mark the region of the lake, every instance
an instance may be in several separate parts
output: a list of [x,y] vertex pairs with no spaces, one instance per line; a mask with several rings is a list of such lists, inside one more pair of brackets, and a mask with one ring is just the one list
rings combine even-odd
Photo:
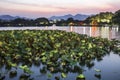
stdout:
[[86,27],[88,26],[84,27],[85,26],[71,27],[73,26],[70,27],[66,26],[68,27],[64,26],[59,27],[57,26],[53,26],[49,27],[0,27],[0,30],[27,30],[25,29],[34,30],[64,30],[70,32],[75,32],[81,34],[88,34],[86,35],[95,37],[99,36],[103,38],[114,39],[115,38],[119,40],[120,40],[120,31],[118,31],[118,27],[111,27],[113,28],[107,27],[88,27],[90,26]]
[[[95,60],[93,61],[93,65],[88,67],[89,66],[83,66],[82,69],[84,70],[83,73],[84,74],[86,78],[85,80],[120,80],[120,56],[111,51],[111,52],[102,58],[102,60]],[[27,30],[25,29],[36,30],[64,30],[68,32],[75,32],[81,34],[87,34],[89,36],[96,37],[98,36],[104,38],[108,38],[109,40],[114,39],[120,40],[120,32],[119,32],[117,27],[110,28],[108,27],[59,27],[53,26],[51,27],[0,27],[0,30]],[[56,73],[53,73],[51,78],[49,79],[47,74],[44,74],[40,72],[40,69],[44,68],[43,67],[43,66],[41,63],[40,66],[32,65],[30,69],[35,72],[34,73],[34,74],[30,76],[31,79],[34,78],[33,80],[55,80],[56,75],[57,76],[61,76],[60,72]],[[5,80],[19,80],[19,76],[23,73],[25,73],[20,69],[18,67],[17,72],[18,72],[16,76],[17,77],[10,77],[9,74],[10,71],[5,68],[5,66],[1,67],[0,66],[0,71],[1,75],[0,75],[1,77],[2,73],[6,74],[6,76]],[[67,76],[67,77],[63,79],[63,78],[60,77],[60,80],[76,80],[76,75],[77,77],[78,73],[73,73],[75,72],[68,71]],[[95,69],[99,69],[100,71],[101,72],[96,72]],[[14,70],[14,68],[11,69]]]

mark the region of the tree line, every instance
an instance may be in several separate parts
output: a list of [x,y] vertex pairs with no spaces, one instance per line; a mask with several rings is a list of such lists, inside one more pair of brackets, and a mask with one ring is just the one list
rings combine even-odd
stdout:
[[51,26],[52,25],[49,21],[48,19],[43,17],[44,18],[38,18],[34,20],[33,19],[29,19],[19,18],[13,20],[7,21],[0,20],[0,26]]
[[85,20],[79,21],[81,20],[74,20],[73,18],[69,18],[66,20],[63,19],[54,21],[55,20],[48,20],[48,19],[44,17],[35,19],[36,20],[30,19],[19,18],[12,20],[8,21],[0,20],[0,26],[4,26],[2,27],[7,26],[52,26],[54,24],[58,26],[77,26],[86,25],[84,26],[89,25],[95,25],[93,24],[98,25],[107,25],[105,24],[110,25],[116,25],[120,26],[120,10],[116,11],[115,13],[109,12],[102,12],[98,14],[90,16]]
[[109,12],[102,12],[98,14],[88,17],[85,21],[86,24],[91,24],[92,21],[94,21],[98,23],[98,25],[106,25],[104,24],[111,25],[116,25],[120,26],[120,10],[116,11],[115,13]]

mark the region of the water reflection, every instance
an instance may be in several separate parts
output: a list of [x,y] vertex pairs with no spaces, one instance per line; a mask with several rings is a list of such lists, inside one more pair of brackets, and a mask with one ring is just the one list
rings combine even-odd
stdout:
[[70,26],[70,32],[71,32],[75,31],[73,30],[73,26]]
[[[119,60],[120,62],[120,56],[117,55],[112,53],[112,51],[110,55],[106,55],[103,59],[103,60],[99,62],[97,61],[95,61],[95,63],[94,67],[90,70],[87,70],[85,73],[84,71],[85,76],[86,74],[87,80],[120,80],[119,74],[120,75],[119,69],[120,65]],[[94,68],[97,68],[101,70],[101,72],[99,73],[94,71]]]
[[90,32],[90,36],[97,37],[98,35],[96,34],[99,34],[97,30],[98,30],[97,26],[93,26],[89,28],[91,29]]
[[99,36],[103,38],[106,38],[111,39],[115,38],[120,40],[120,35],[119,37],[120,33],[118,30],[118,27],[111,27],[113,28],[107,27],[99,27],[95,26],[89,27],[91,26],[85,26],[87,27],[81,26],[77,27],[73,26],[68,27],[67,25],[67,27],[65,26],[57,27],[59,26],[52,26],[50,27],[47,26],[43,27],[0,27],[0,30],[24,30],[28,29],[33,30],[64,30],[70,32],[75,32],[81,34],[88,34],[86,35],[95,37]]
[[106,27],[100,27],[95,26],[91,27],[73,27],[74,30],[72,31],[80,34],[87,34],[89,36],[95,37],[99,37],[111,39],[117,38],[116,39],[120,40],[120,35],[119,37],[120,33],[120,31],[119,33],[117,26],[116,28],[112,27],[114,28]]

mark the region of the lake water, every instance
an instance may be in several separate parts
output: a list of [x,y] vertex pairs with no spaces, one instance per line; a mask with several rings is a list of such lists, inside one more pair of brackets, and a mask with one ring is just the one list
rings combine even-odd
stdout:
[[65,27],[67,26],[61,27],[56,26],[52,26],[50,27],[0,27],[0,30],[27,30],[25,29],[34,30],[64,30],[70,32],[75,32],[81,34],[88,34],[86,35],[95,37],[99,36],[103,38],[114,39],[115,38],[119,40],[120,40],[120,31],[118,31],[118,27],[111,27],[113,28],[107,27],[88,27],[90,26],[86,27],[81,26],[77,27],[67,27],[69,26]]
[[[86,70],[82,73],[84,74],[86,78],[85,80],[120,80],[120,56],[116,54],[113,53],[113,52],[109,52],[111,53],[109,54],[105,56],[104,56],[102,60],[98,61],[97,60],[93,61],[94,65],[94,66],[90,68],[88,67],[83,67],[84,70]],[[25,30],[27,29],[34,30],[32,29],[37,30],[64,30],[70,32],[75,32],[81,34],[88,34],[86,35],[91,36],[95,37],[99,36],[103,38],[114,39],[114,38],[120,40],[120,32],[119,32],[117,27],[110,28],[108,27],[59,27],[53,26],[51,27],[0,27],[0,30]],[[32,65],[31,70],[35,72],[34,73],[31,77],[32,79],[34,76],[34,80],[48,80],[48,77],[47,74],[44,74],[40,73],[40,68],[42,68],[42,65],[38,66]],[[5,69],[5,67],[4,65],[1,69],[0,67],[0,72],[6,72],[6,76],[5,80],[19,80],[19,76],[23,73],[23,71],[19,69],[17,69],[18,72],[16,77],[10,78],[9,73],[10,72]],[[68,72],[67,75],[67,77],[63,79],[63,78],[60,77],[60,80],[76,80],[76,75],[77,77],[78,73]],[[52,74],[52,78],[49,79],[50,80],[55,80],[54,76],[61,76],[61,75],[59,72],[57,73]],[[100,71],[102,72],[96,72],[94,68],[102,70]],[[12,70],[14,70],[13,68]],[[97,75],[99,76],[96,76]]]

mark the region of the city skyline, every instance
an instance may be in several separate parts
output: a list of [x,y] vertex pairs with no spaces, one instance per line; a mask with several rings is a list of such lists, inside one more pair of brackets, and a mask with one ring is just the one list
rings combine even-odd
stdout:
[[114,0],[116,1],[112,0],[20,0],[22,1],[18,0],[1,0],[0,3],[0,15],[7,14],[17,16],[21,16],[33,18],[40,17],[46,17],[55,16],[53,15],[57,16],[69,14],[75,15],[76,14],[84,14],[88,15],[92,14],[96,14],[100,12],[104,12],[108,11],[109,12],[113,12],[117,11],[120,7],[119,2],[120,4],[120,0]]

